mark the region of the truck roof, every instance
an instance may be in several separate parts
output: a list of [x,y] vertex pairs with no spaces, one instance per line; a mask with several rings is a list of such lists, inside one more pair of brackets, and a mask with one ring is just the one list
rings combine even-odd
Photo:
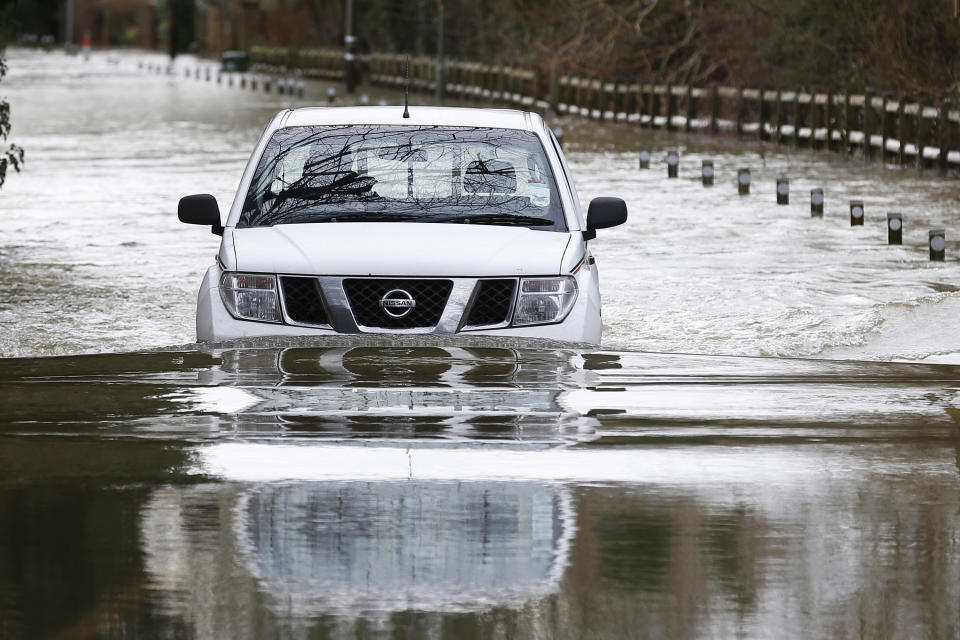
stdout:
[[508,109],[444,107],[410,106],[408,110],[410,118],[403,118],[403,105],[395,106],[314,107],[291,109],[281,120],[279,127],[317,125],[364,125],[368,124],[465,126],[516,129],[535,131],[535,121],[541,119],[537,115],[524,111]]

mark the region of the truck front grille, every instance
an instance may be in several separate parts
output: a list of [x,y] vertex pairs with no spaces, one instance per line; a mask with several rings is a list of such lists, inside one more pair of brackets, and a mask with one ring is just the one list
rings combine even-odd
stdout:
[[[343,288],[357,324],[365,327],[391,329],[430,328],[435,326],[439,323],[454,283],[450,280],[424,279],[382,279],[350,278],[343,280]],[[407,293],[415,303],[403,317],[393,317],[380,305],[386,293],[397,290]],[[395,308],[393,313],[402,313],[405,309]],[[395,298],[406,298],[401,293]]]

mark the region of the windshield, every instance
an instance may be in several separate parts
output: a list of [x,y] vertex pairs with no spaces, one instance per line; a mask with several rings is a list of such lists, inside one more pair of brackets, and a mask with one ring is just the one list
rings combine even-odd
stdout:
[[248,190],[238,224],[238,228],[319,222],[385,221],[433,222],[511,225],[551,231],[567,231],[557,188],[542,146],[535,133],[520,130],[467,127],[358,125],[350,126],[306,126],[278,129],[270,139]]

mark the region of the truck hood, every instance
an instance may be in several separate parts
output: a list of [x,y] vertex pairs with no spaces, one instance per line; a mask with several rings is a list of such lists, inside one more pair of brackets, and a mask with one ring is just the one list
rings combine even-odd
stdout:
[[561,261],[570,237],[570,233],[535,231],[528,228],[465,224],[357,222],[339,223],[294,224],[232,230],[237,270],[256,272],[319,275],[433,276],[464,277],[529,275],[551,275],[560,273]]

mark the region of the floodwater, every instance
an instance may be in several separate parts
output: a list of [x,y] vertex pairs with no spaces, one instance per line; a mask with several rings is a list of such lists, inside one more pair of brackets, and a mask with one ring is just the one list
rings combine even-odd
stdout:
[[[0,91],[12,102],[13,140],[27,149],[27,171],[11,175],[0,193],[0,623],[0,638],[581,638],[960,637],[960,365],[960,295],[958,191],[955,180],[840,157],[730,141],[656,135],[619,125],[564,121],[567,150],[582,198],[618,194],[627,200],[632,219],[593,242],[602,277],[605,331],[601,348],[473,339],[273,341],[194,346],[193,296],[219,239],[175,222],[179,196],[210,191],[225,209],[253,142],[268,118],[289,102],[308,104],[324,97],[326,85],[310,85],[303,101],[137,70],[135,52],[76,58],[14,50]],[[906,221],[903,247],[885,246],[885,212],[902,211]],[[927,261],[926,229],[947,228],[947,262]],[[825,219],[810,219],[807,190],[817,185],[828,192]],[[673,144],[682,151],[681,178],[667,181],[662,152]],[[846,202],[853,197],[866,201],[867,226],[849,229]],[[753,195],[738,197],[734,181],[738,166],[753,167]],[[791,177],[791,205],[776,206],[773,181],[781,173]],[[697,178],[703,157],[717,163],[716,187],[704,188]],[[651,170],[637,170],[636,149],[643,144],[655,150]],[[373,101],[397,97],[368,88]]]

